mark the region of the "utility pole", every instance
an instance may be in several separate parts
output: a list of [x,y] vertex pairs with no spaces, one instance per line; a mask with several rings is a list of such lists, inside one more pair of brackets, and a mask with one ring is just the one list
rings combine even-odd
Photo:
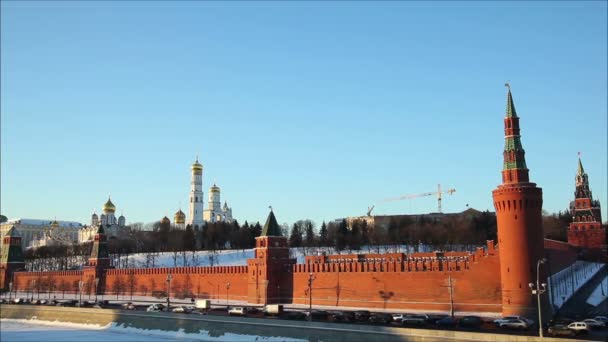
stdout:
[[448,277],[448,283],[450,298],[450,313],[451,317],[454,317],[454,308],[453,291],[453,287],[451,275],[449,276]]
[[98,287],[98,285],[100,280],[101,279],[97,278],[95,280],[95,302],[97,303]]
[[228,308],[228,292],[230,287],[230,283],[226,283],[226,304]]
[[309,303],[309,313],[308,320],[311,321],[312,321],[312,284],[315,277],[314,276],[312,272],[309,274],[308,285]]
[[540,265],[545,263],[548,260],[544,258],[538,260],[537,265],[536,286],[534,283],[528,283],[531,290],[532,294],[537,296],[538,313],[539,327],[539,335],[541,339],[544,337],[543,334],[542,313],[541,308],[541,299],[540,295],[546,292],[546,284],[544,283],[540,284],[540,279],[539,281],[540,276],[539,272],[540,268]]
[[169,312],[170,308],[170,295],[171,285],[172,275],[169,273],[167,276],[166,283],[167,281],[167,307],[166,311]]

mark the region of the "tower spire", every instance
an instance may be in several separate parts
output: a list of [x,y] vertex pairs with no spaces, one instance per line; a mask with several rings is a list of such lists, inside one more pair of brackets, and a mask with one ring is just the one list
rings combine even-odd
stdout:
[[582,176],[585,172],[582,164],[581,157],[580,158],[581,154],[582,153],[578,152],[578,165],[577,176]]
[[529,177],[525,159],[525,152],[522,145],[521,140],[519,124],[519,118],[516,113],[511,92],[510,83],[504,84],[508,88],[507,99],[507,108],[504,120],[505,142],[503,155],[504,161],[502,175],[503,173],[503,183],[524,183],[529,182]]

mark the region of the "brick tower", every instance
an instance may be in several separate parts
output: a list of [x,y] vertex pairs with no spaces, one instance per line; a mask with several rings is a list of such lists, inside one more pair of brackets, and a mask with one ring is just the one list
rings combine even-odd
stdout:
[[21,243],[21,237],[13,226],[7,232],[3,238],[3,244],[0,253],[0,290],[7,291],[9,290],[9,285],[12,281],[12,275],[15,271],[24,270],[25,266]]
[[248,259],[248,303],[266,304],[279,303],[290,300],[293,286],[292,265],[295,264],[295,259],[289,259],[289,250],[286,238],[282,236],[281,230],[271,209],[260,236],[256,238],[256,246],[254,250],[254,259]]
[[505,143],[503,156],[504,162],[502,173],[502,183],[493,192],[493,199],[497,218],[498,242],[500,261],[502,296],[502,309],[503,315],[521,315],[531,317],[536,316],[535,302],[528,284],[536,282],[536,263],[544,256],[544,246],[542,224],[542,189],[529,181],[528,169],[525,160],[525,153],[521,143],[519,123],[512,97],[510,86],[506,84],[508,89],[506,115],[504,119]]
[[112,268],[107,247],[107,236],[106,236],[102,225],[100,225],[95,235],[91,252],[87,265],[83,269],[82,280],[89,284],[88,288],[94,291],[96,294],[105,292],[105,275],[107,269]]
[[598,200],[593,200],[591,191],[589,185],[588,176],[583,167],[581,160],[579,156],[577,173],[575,179],[576,190],[575,191],[575,199],[570,204],[570,211],[573,217],[573,221],[568,228],[568,243],[574,246],[590,249],[603,250],[606,254],[606,227],[602,225],[600,203]]

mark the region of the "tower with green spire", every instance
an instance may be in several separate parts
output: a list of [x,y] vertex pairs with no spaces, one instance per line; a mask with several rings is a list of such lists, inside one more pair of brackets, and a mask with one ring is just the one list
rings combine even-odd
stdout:
[[570,211],[573,221],[568,228],[568,243],[574,246],[587,249],[602,250],[605,256],[606,250],[606,227],[602,225],[600,201],[593,199],[589,184],[588,176],[585,171],[579,153],[577,173],[575,177],[575,198],[570,204]]
[[280,303],[290,299],[293,287],[293,274],[291,270],[296,260],[289,257],[289,249],[286,237],[283,236],[271,206],[270,211],[260,236],[256,238],[256,246],[254,250],[254,258],[248,260],[248,300],[250,303],[265,304]]
[[24,270],[25,266],[21,243],[21,237],[16,228],[12,226],[6,233],[3,238],[3,243],[0,249],[0,290],[4,291],[9,290],[9,284],[12,278],[12,274],[17,271]]
[[506,111],[504,119],[505,142],[503,154],[503,169],[502,173],[503,179],[503,183],[524,183],[529,182],[529,177],[528,170],[525,159],[525,152],[522,146],[519,123],[519,118],[516,111],[511,91],[510,85],[507,83],[506,85],[508,89]]

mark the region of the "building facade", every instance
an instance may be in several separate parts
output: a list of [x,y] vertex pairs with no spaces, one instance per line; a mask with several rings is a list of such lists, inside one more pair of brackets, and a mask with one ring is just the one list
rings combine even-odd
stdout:
[[75,221],[62,221],[38,219],[16,218],[0,224],[0,246],[6,233],[12,228],[16,228],[19,232],[20,236],[20,242],[23,248],[34,247],[50,244],[60,241],[74,243],[78,241],[79,231],[84,226],[80,223]]
[[599,200],[594,200],[589,185],[588,176],[583,167],[580,157],[579,156],[577,173],[575,177],[575,198],[570,204],[570,211],[572,215],[573,222],[568,226],[568,243],[574,246],[579,247],[602,250],[606,253],[606,226],[602,225],[600,204]]

